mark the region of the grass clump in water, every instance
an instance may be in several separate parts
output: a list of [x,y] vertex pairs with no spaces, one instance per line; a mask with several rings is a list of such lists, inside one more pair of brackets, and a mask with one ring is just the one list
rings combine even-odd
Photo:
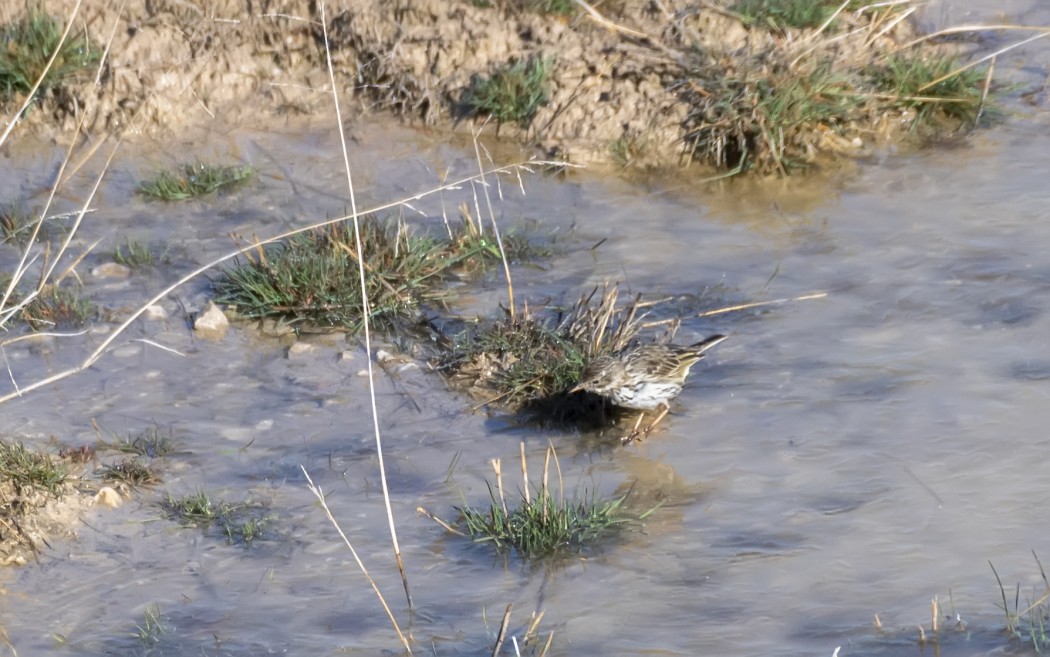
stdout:
[[104,465],[99,469],[98,474],[105,481],[126,484],[130,486],[143,486],[156,483],[161,480],[149,466],[140,462],[136,458],[128,457],[115,464]]
[[[88,300],[81,298],[77,289],[55,284],[48,284],[21,309],[19,316],[33,331],[48,330],[58,327],[80,327],[86,324],[89,318],[98,311],[96,306]],[[13,305],[20,302],[18,295],[13,295]]]
[[177,520],[185,526],[189,526],[206,528],[216,526],[220,528],[222,534],[230,543],[249,544],[262,537],[264,531],[273,521],[273,515],[262,513],[260,506],[243,503],[234,504],[219,500],[214,500],[205,492],[200,490],[195,493],[177,498],[168,493],[166,500],[161,504],[171,518]]
[[542,57],[535,57],[510,62],[486,77],[476,75],[472,78],[470,86],[462,93],[461,104],[463,113],[468,116],[490,116],[499,123],[514,122],[525,128],[529,125],[539,108],[547,104],[549,91],[548,77],[551,61]]
[[1003,611],[1005,615],[1006,632],[1014,649],[1028,645],[1036,653],[1042,653],[1050,647],[1050,582],[1039,558],[1033,550],[1033,556],[1038,567],[1043,585],[1041,591],[1033,590],[1022,601],[1020,583],[1015,588],[1013,608],[1008,603],[1007,593],[1000,577],[994,566],[989,562],[1000,589]]
[[[258,249],[245,260],[224,271],[215,284],[216,302],[234,306],[241,315],[252,318],[277,317],[294,324],[344,328],[356,333],[363,328],[361,292],[353,224],[341,223],[298,235],[277,246]],[[369,300],[370,322],[386,330],[418,322],[421,304],[441,301],[447,294],[440,284],[453,274],[472,274],[499,261],[500,255],[496,242],[468,218],[458,227],[449,226],[450,240],[410,232],[406,226],[367,216],[360,218],[361,238],[365,261],[365,286]],[[522,255],[529,251],[528,241],[504,243]]]
[[[27,94],[44,71],[51,56],[58,47],[64,28],[60,21],[44,12],[41,6],[30,8],[28,14],[19,21],[0,27],[0,100],[9,101],[19,94]],[[73,30],[62,45],[58,56],[41,83],[38,93],[43,93],[51,89],[61,86],[63,82],[97,65],[101,57],[102,49],[94,45],[86,35]]]
[[255,176],[255,168],[249,165],[239,166],[199,163],[181,165],[170,171],[161,171],[154,177],[140,184],[137,191],[144,197],[156,200],[170,201],[185,200],[203,197],[223,190],[227,190],[245,183]]
[[112,442],[99,441],[99,448],[110,449],[120,452],[153,458],[158,458],[170,455],[175,451],[173,435],[170,429],[164,430],[159,425],[154,425],[134,435],[130,433],[123,437],[117,437]]
[[587,492],[573,500],[566,500],[562,489],[555,491],[548,485],[550,464],[553,460],[560,478],[560,468],[553,447],[548,447],[541,481],[536,483],[529,481],[523,443],[521,449],[523,486],[516,507],[509,506],[503,485],[500,459],[493,460],[496,477],[495,489],[489,484],[490,499],[486,507],[456,507],[462,519],[460,532],[445,522],[440,523],[480,543],[492,543],[502,554],[514,549],[524,559],[534,560],[555,555],[582,551],[610,537],[628,521],[623,512],[625,496],[605,500]]
[[132,270],[145,270],[150,268],[154,265],[155,257],[153,251],[149,246],[127,238],[123,244],[118,244],[112,255],[113,262],[125,266]]

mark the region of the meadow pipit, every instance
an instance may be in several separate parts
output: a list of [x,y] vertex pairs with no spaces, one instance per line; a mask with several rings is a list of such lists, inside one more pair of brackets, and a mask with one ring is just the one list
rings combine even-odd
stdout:
[[[631,432],[623,438],[623,442],[630,442],[640,435],[647,436],[669,411],[669,402],[680,394],[691,367],[703,357],[706,351],[726,339],[726,335],[714,335],[688,346],[661,344],[644,344],[628,348],[616,354],[597,357],[587,364],[576,387],[569,392],[588,391],[606,398],[618,406],[642,411]],[[642,431],[637,430],[646,412],[659,409],[659,415]]]

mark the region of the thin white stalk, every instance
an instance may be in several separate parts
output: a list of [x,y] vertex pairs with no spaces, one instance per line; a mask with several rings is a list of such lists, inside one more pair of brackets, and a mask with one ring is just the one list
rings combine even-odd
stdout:
[[363,249],[354,187],[340,106],[338,90],[332,62],[327,29],[326,4],[323,0],[320,3],[320,14],[324,38],[327,67],[347,180],[353,225],[362,302],[362,315],[371,408],[374,434],[382,491],[395,558],[400,572],[409,609],[412,610],[412,600],[399,546],[386,474],[376,397],[369,319],[370,313],[367,291]]

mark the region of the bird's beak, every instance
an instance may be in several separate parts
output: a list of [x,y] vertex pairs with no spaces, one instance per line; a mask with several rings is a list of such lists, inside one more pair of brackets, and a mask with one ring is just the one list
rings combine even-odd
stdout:
[[584,388],[582,384],[578,384],[578,385],[569,390],[569,394],[580,392],[584,390]]

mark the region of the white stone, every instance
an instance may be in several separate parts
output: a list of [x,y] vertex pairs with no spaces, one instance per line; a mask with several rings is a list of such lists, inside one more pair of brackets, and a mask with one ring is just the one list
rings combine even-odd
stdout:
[[203,337],[214,338],[219,338],[224,335],[229,325],[228,320],[222,310],[212,302],[210,300],[205,309],[197,317],[194,323],[194,328],[197,333]]

